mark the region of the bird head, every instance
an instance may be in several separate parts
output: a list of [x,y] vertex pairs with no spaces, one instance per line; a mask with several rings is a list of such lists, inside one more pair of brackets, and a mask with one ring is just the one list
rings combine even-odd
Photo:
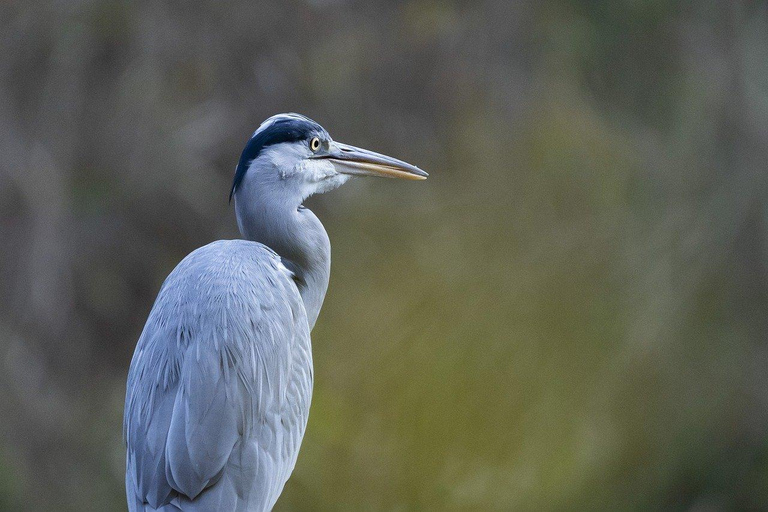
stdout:
[[277,114],[263,122],[250,138],[243,151],[237,166],[229,201],[247,181],[269,186],[274,192],[298,198],[300,202],[308,196],[337,188],[353,176],[373,176],[417,180],[427,179],[428,174],[417,167],[397,159],[374,152],[334,141],[325,129],[313,120],[298,114]]

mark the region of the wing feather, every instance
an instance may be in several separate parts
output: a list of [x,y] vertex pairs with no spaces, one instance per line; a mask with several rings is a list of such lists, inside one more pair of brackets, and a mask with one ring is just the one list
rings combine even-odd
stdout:
[[261,244],[243,241],[220,241],[196,250],[177,266],[163,285],[140,338],[129,372],[124,428],[127,451],[127,491],[135,496],[137,505],[130,510],[156,509],[166,505],[188,510],[202,510],[215,503],[244,505],[251,499],[270,507],[292,470],[306,423],[311,392],[311,358],[308,323],[301,298],[288,270],[283,267],[278,256]]

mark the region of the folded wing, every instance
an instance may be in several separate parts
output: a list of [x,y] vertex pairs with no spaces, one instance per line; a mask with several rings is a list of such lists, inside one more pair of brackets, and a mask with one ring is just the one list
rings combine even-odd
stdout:
[[127,388],[124,428],[127,451],[126,486],[131,510],[155,510],[166,505],[188,510],[202,510],[214,504],[233,508],[269,508],[275,501],[295,464],[298,448],[305,429],[311,391],[311,355],[306,315],[299,293],[289,273],[276,254],[260,244],[244,241],[219,241],[199,249],[185,258],[167,278],[151,311],[132,361]]

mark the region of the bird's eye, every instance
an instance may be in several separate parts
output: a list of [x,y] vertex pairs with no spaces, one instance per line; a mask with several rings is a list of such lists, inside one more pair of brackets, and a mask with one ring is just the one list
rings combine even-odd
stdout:
[[321,145],[320,139],[317,137],[313,137],[310,142],[310,149],[314,152],[318,151]]

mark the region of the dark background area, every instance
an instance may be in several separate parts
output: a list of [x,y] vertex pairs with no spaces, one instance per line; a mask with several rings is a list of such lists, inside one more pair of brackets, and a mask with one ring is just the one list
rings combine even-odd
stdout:
[[242,146],[261,121],[276,112],[298,111],[322,123],[335,139],[407,159],[431,173],[424,183],[360,180],[307,202],[326,225],[334,250],[331,286],[313,336],[316,388],[303,450],[276,510],[768,510],[768,271],[768,192],[768,10],[763,2],[567,1],[223,1],[218,3],[89,1],[28,2],[11,0],[0,6],[0,510],[120,510],[124,508],[122,418],[126,373],[136,341],[162,280],[186,253],[215,239],[239,237],[227,194]]

